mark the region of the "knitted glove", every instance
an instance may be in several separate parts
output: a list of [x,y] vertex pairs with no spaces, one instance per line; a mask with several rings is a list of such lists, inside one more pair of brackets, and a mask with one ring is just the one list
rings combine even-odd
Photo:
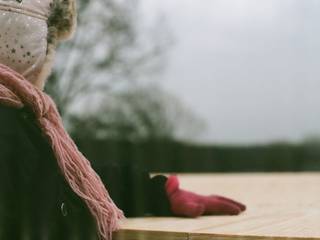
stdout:
[[235,201],[221,196],[216,195],[204,196],[180,189],[179,186],[179,181],[177,176],[170,176],[167,181],[165,187],[167,195],[169,199],[171,205],[171,209],[174,214],[178,216],[191,217],[197,217],[203,215],[237,215],[246,209],[246,206],[241,203]]

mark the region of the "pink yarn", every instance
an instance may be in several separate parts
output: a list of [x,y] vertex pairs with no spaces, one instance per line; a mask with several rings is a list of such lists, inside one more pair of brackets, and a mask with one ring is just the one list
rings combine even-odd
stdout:
[[19,74],[8,67],[0,64],[0,103],[9,106],[17,108],[21,108],[25,107],[31,110],[36,116],[37,122],[43,133],[47,138],[52,148],[62,173],[70,186],[77,195],[83,199],[96,221],[99,234],[102,240],[108,240],[112,238],[112,232],[118,229],[120,220],[124,218],[123,212],[119,210],[110,197],[104,185],[99,177],[92,168],[89,162],[81,153],[64,129],[61,118],[52,99],[43,92],[38,89],[26,80]]

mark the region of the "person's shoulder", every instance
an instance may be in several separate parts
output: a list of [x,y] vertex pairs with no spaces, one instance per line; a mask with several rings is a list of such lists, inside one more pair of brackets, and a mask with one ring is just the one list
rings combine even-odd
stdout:
[[0,136],[11,135],[16,134],[19,129],[20,131],[20,125],[21,111],[18,109],[13,108],[2,105],[0,105]]

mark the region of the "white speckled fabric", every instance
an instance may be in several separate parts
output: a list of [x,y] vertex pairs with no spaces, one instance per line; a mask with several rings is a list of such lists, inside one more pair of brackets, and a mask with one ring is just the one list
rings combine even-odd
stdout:
[[32,82],[35,82],[40,72],[45,61],[47,48],[47,36],[48,30],[47,23],[47,19],[50,9],[50,5],[53,0],[0,0],[0,63],[8,66],[23,75],[27,79]]

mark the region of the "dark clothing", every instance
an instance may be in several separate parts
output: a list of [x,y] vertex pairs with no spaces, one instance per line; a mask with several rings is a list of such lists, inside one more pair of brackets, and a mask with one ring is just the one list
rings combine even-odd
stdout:
[[172,216],[170,209],[170,204],[167,198],[164,187],[167,177],[160,175],[150,178],[148,172],[144,171],[140,167],[129,165],[108,164],[110,165],[94,167],[95,169],[105,184],[112,198],[119,208],[123,210],[126,217],[134,217],[147,215],[164,216]]
[[[20,240],[25,239],[39,240],[44,239],[53,240],[62,239],[89,240],[98,239],[94,221],[84,202],[73,192],[60,173],[57,162],[48,143],[35,123],[32,114],[25,110],[18,110],[0,105],[0,240]],[[147,214],[158,215],[171,215],[169,205],[164,188],[166,177],[158,176],[151,179],[148,173],[135,166],[111,164],[102,166],[94,166],[110,193],[117,206],[122,209],[127,217],[134,216],[142,216]]]

